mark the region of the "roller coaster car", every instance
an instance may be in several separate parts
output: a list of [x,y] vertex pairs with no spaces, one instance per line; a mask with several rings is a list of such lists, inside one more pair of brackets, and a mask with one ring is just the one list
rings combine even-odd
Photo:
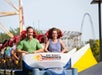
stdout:
[[33,71],[33,75],[77,75],[78,73],[77,74],[77,69],[75,68],[71,68],[71,56],[73,52],[69,52],[71,53],[43,53],[29,54],[23,56],[24,66],[29,69],[32,69]]

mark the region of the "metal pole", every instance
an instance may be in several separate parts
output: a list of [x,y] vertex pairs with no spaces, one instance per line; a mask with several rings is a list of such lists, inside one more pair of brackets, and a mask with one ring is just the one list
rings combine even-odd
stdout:
[[102,61],[102,41],[101,28],[101,0],[99,0],[98,5],[99,18],[99,34],[100,46],[100,61]]

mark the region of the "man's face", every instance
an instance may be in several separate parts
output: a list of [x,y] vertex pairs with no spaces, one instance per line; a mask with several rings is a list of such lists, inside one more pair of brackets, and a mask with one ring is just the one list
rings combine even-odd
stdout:
[[32,38],[33,36],[33,29],[31,27],[29,30],[28,28],[27,34],[28,38]]

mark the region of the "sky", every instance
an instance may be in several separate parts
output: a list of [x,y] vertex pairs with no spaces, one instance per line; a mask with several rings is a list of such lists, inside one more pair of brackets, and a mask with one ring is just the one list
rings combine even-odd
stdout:
[[[81,25],[83,17],[87,12],[91,17],[91,18],[93,25],[91,24],[89,16],[86,16],[84,19],[82,30],[82,40],[86,40],[85,41],[91,38],[97,39],[99,38],[98,15],[98,9],[97,4],[90,4],[92,0],[22,0],[23,4],[24,18],[24,23],[26,27],[28,26],[32,26],[37,29],[42,30],[48,30],[50,28],[55,27],[61,29],[63,31],[76,31],[80,32],[81,30]],[[15,28],[19,27],[19,17],[17,14],[16,16],[0,17],[0,21],[3,25],[9,29],[11,28]],[[5,0],[0,0],[0,11],[16,11],[10,5],[5,2]],[[18,6],[18,0],[10,0],[17,6]],[[1,30],[0,28],[0,32],[4,32]],[[92,25],[93,27],[95,29],[92,29]],[[94,31],[94,35],[92,34]]]

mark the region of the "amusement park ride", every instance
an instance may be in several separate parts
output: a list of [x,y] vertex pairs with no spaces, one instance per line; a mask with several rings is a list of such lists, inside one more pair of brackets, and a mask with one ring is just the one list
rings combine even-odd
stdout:
[[[67,49],[68,49],[68,53],[62,54],[64,53],[40,53],[32,54],[28,54],[22,57],[22,58],[24,62],[26,67],[33,70],[33,71],[32,75],[78,75],[78,72],[82,71],[96,64],[97,64],[97,62],[94,58],[93,56],[89,45],[87,45],[79,50],[77,52],[76,48],[78,48],[80,44],[81,40],[81,34],[82,34],[81,32],[67,31],[63,31],[63,36],[61,38],[65,44]],[[5,0],[6,2],[16,10],[16,12],[0,12],[0,17],[4,17],[9,16],[18,15],[19,17],[19,21],[20,35],[21,37],[24,33],[25,36],[25,31],[23,30],[24,22],[24,17],[23,13],[22,0],[19,0],[19,6],[18,8],[13,4],[11,0]],[[10,37],[16,39],[15,35],[14,35],[10,32],[9,31],[1,22],[0,24],[0,28]],[[47,32],[45,34],[37,35],[37,37],[36,38],[42,43],[44,43],[44,37]],[[81,64],[79,63],[84,63],[80,66],[77,65],[79,65]],[[89,58],[86,60],[85,56]],[[36,34],[36,33],[37,32],[33,33]],[[86,64],[89,63],[88,65]],[[43,42],[42,41],[43,38]],[[12,75],[12,73],[10,74]],[[85,54],[87,55],[84,55]],[[5,68],[4,69],[5,71]],[[12,69],[11,70],[12,72]]]
[[[79,47],[81,40],[81,32],[69,31],[63,31],[63,35],[61,39],[63,40],[68,50],[70,50],[76,47]],[[11,0],[5,0],[5,2],[6,2],[15,9],[15,12],[0,12],[0,17],[4,17],[9,16],[18,15],[19,19],[19,23],[20,33],[18,34],[21,34],[22,30],[23,32],[24,22],[24,18],[23,11],[22,0],[19,0],[19,6],[17,7],[13,4]],[[12,38],[13,37],[15,36],[4,26],[6,25],[3,25],[0,21],[0,27],[8,36]],[[44,32],[43,34],[45,34]],[[41,35],[40,34],[40,36],[41,36]]]
[[[23,13],[22,0],[19,0],[19,7],[18,8],[13,4],[11,0],[5,0],[5,2],[6,2],[16,10],[15,12],[0,12],[0,17],[4,17],[9,16],[18,15],[19,17],[19,22],[20,34],[23,29],[24,20]],[[0,28],[4,31],[7,33],[8,36],[13,37],[13,34],[9,32],[7,32],[5,30],[9,31],[4,27],[5,26],[0,23]],[[10,34],[10,35],[9,36],[9,34]]]
[[[32,68],[33,69],[33,75],[41,75],[41,74],[39,74],[39,72],[42,72],[42,75],[47,75],[43,73],[49,71],[48,73],[49,73],[48,75],[50,75],[50,73],[49,72],[51,72],[54,73],[55,75],[58,74],[59,75],[60,74],[60,75],[67,75],[67,69],[68,69],[68,67],[71,68],[71,64],[69,64],[69,65],[67,64],[66,66],[66,63],[69,61],[70,58],[68,56],[67,61],[65,57],[69,55],[71,56],[69,52],[68,54],[62,54],[62,53],[42,53],[40,54],[38,53],[38,54],[29,54],[28,55],[23,57],[23,61],[25,62],[25,65],[28,65],[28,68]],[[19,7],[18,8],[14,5],[11,0],[4,0],[17,11],[16,12],[0,12],[0,17],[13,16],[13,15],[18,15],[19,16],[19,28],[20,28],[20,34],[22,36],[23,35],[23,32],[25,34],[25,31],[23,31],[23,25],[24,25],[23,7],[22,7],[22,0],[19,0]],[[64,35],[67,35],[67,36],[62,37],[63,41],[65,40],[65,41],[69,41],[70,40],[70,42],[73,42],[74,45],[73,47],[76,47],[78,42],[78,37],[80,34],[76,32],[64,32]],[[10,38],[15,38],[15,35],[12,34],[11,32],[9,32],[9,30],[2,23],[0,23],[0,27]],[[71,73],[69,75],[77,75],[77,69],[71,69],[69,70],[70,72],[68,72],[68,73]],[[73,48],[71,47],[72,45],[71,44],[68,44],[68,42],[66,42],[66,47],[69,48],[71,50]],[[38,38],[44,36],[43,34],[38,36],[37,38],[38,40],[41,41],[42,38]],[[38,71],[36,71],[36,69],[43,68],[43,69],[48,69],[48,70],[43,70],[41,71],[39,70],[39,72]],[[54,71],[56,69],[55,67],[57,67],[57,68],[61,68],[61,70],[59,70],[59,72]],[[32,59],[31,60],[28,60],[29,56],[32,57]],[[33,62],[31,61],[33,58],[34,57],[34,61]],[[70,47],[67,47],[67,46],[70,45]],[[64,68],[65,65],[66,69]],[[29,63],[27,61],[30,61]],[[73,38],[74,40],[72,40]],[[73,53],[73,51],[71,53]],[[40,58],[41,60],[39,60]],[[71,63],[70,61],[69,63]],[[50,69],[52,70],[50,71]],[[68,40],[65,39],[68,39]],[[63,56],[65,56],[63,57]],[[64,61],[62,62],[62,61]],[[63,63],[63,62],[65,62]],[[33,64],[31,65],[31,64]],[[40,65],[38,66],[38,65]],[[37,67],[35,68],[35,67]],[[60,72],[60,71],[62,71]],[[76,34],[76,35],[75,35]],[[75,41],[76,41],[76,42]],[[74,42],[75,42],[75,43]],[[75,44],[76,43],[76,44]],[[67,44],[68,44],[68,45]],[[74,50],[75,51],[75,50]],[[68,66],[67,65],[68,65]],[[55,68],[55,69],[54,68]],[[54,69],[54,70],[53,69]],[[73,71],[73,72],[72,72]],[[52,74],[51,75],[52,75]]]

